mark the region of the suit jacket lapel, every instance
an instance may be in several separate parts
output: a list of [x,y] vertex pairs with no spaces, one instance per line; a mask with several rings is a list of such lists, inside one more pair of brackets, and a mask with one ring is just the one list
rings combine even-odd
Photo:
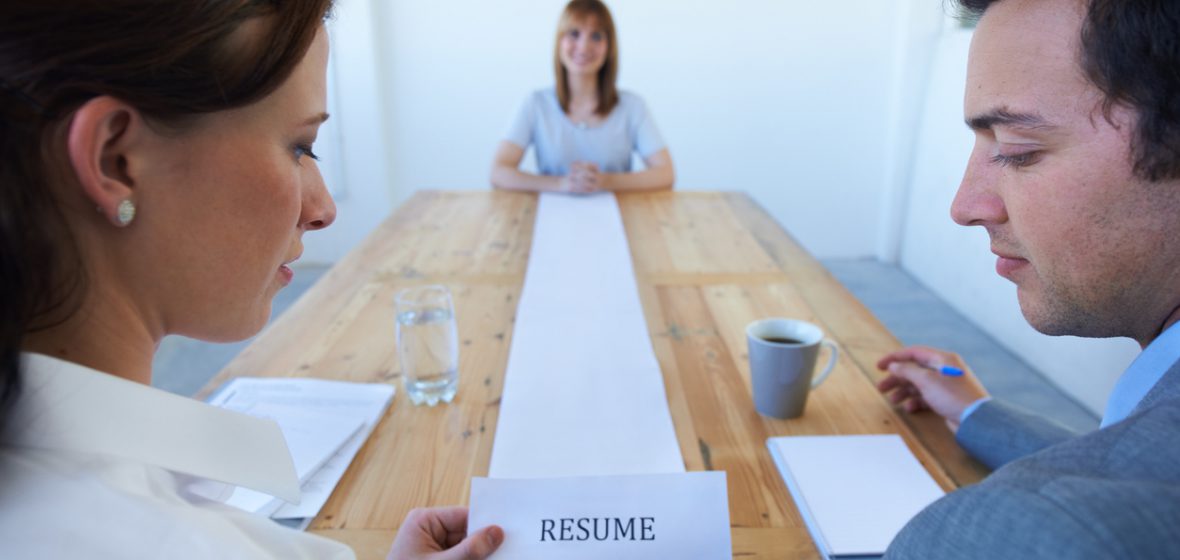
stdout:
[[1180,360],[1171,366],[1170,368],[1136,406],[1130,413],[1132,415],[1144,411],[1161,402],[1173,399],[1180,398]]

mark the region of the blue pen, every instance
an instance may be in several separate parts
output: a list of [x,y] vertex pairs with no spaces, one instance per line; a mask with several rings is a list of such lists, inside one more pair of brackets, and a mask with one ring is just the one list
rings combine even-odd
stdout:
[[943,365],[937,369],[944,375],[949,376],[956,377],[964,375],[964,371],[962,369],[951,366]]

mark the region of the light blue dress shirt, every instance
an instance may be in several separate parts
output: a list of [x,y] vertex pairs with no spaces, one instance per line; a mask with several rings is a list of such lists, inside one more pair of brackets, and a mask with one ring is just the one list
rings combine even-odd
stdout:
[[632,171],[632,152],[645,159],[664,148],[665,144],[643,100],[637,95],[624,91],[619,92],[619,102],[603,122],[591,126],[575,124],[562,109],[553,88],[535,91],[522,104],[505,139],[527,150],[530,145],[534,147],[538,171],[541,175],[567,176],[572,163],[579,161],[594,162],[602,173],[623,173]]
[[[1124,420],[1162,377],[1180,358],[1180,321],[1172,325],[1148,345],[1120,377],[1111,393],[1100,425],[1100,429]],[[970,404],[960,416],[960,425],[981,405],[992,398],[984,397]]]
[[991,400],[993,397],[987,396],[979,399],[973,402],[964,409],[960,416],[960,425],[967,420],[970,415],[983,404]]
[[1132,363],[1117,382],[1108,401],[1100,427],[1101,429],[1125,419],[1161,378],[1180,358],[1180,321],[1172,325],[1148,345],[1144,350]]

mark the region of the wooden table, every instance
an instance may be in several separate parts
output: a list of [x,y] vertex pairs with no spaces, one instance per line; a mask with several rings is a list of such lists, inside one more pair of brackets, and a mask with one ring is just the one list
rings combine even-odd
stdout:
[[[818,263],[744,193],[672,192],[618,196],[654,352],[660,364],[680,446],[688,469],[727,471],[734,556],[755,559],[807,559],[819,557],[764,444],[771,435],[900,433],[934,477],[946,490],[980,479],[986,471],[965,455],[936,415],[898,415],[873,387],[876,360],[900,343]],[[384,558],[397,527],[412,507],[466,504],[470,478],[487,474],[498,414],[516,306],[522,288],[537,205],[536,195],[499,192],[427,192],[418,192],[312,288],[212,381],[205,392],[236,376],[300,376],[399,384],[396,399],[311,527],[314,532],[351,544],[361,558]],[[819,324],[843,351],[829,380],[810,396],[804,417],[793,420],[772,420],[756,414],[751,401],[744,326],[753,320],[770,316],[802,318]],[[432,408],[411,406],[400,385],[393,313],[393,294],[403,287],[430,283],[446,284],[453,293],[461,343],[460,388],[454,404]]]

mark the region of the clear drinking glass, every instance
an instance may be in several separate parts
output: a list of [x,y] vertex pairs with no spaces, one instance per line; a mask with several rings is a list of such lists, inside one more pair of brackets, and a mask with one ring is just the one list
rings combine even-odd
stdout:
[[404,289],[396,295],[397,346],[402,368],[405,389],[411,401],[416,405],[423,404],[434,406],[440,401],[450,403],[455,395],[458,383],[458,337],[451,296],[447,288],[441,284]]

